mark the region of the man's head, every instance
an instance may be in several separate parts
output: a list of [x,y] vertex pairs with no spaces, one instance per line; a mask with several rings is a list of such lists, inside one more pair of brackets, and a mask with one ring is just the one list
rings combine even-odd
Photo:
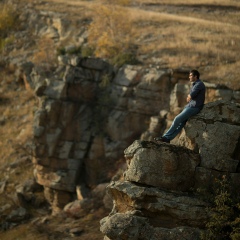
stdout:
[[191,70],[189,73],[189,78],[190,82],[194,82],[200,78],[200,73],[196,70]]

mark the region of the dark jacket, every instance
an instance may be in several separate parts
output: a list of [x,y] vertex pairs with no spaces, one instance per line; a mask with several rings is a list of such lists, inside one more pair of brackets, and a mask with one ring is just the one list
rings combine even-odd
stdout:
[[206,89],[204,83],[199,79],[193,83],[191,88],[190,91],[191,100],[190,101],[186,106],[186,107],[197,108],[202,109],[204,105],[205,97],[205,93]]

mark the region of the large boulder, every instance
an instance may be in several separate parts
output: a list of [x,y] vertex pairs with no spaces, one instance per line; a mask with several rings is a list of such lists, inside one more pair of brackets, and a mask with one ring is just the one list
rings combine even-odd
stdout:
[[127,171],[124,174],[125,180],[131,181],[162,188],[167,189],[173,190],[186,191],[193,187],[194,183],[194,176],[196,167],[200,164],[200,156],[192,151],[188,149],[181,147],[177,147],[174,145],[167,144],[163,144],[159,145],[153,142],[141,141],[136,141],[124,151],[125,157],[127,159],[128,167]]

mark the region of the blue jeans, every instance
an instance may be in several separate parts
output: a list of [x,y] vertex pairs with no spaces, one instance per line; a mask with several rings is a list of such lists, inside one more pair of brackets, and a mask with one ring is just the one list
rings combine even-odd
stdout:
[[185,125],[188,119],[193,116],[200,112],[201,109],[197,108],[193,108],[188,107],[184,108],[182,112],[176,116],[172,123],[171,127],[168,130],[163,136],[169,140],[170,140],[174,139],[178,134],[179,133],[180,133],[182,129]]

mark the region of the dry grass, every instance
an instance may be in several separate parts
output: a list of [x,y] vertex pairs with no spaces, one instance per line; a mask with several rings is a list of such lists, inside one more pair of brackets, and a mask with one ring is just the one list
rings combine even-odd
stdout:
[[[33,169],[30,161],[31,157],[28,151],[27,153],[25,144],[32,139],[32,135],[33,109],[35,102],[33,94],[25,90],[23,86],[16,83],[10,72],[2,72],[0,80],[1,89],[0,96],[0,111],[2,114],[0,118],[0,159],[1,163],[0,172],[0,182],[8,179],[4,194],[10,195],[15,192],[15,185],[19,183],[19,179],[22,184],[26,180],[33,177]],[[11,168],[10,165],[17,162],[29,156],[29,161],[23,161],[18,168]],[[10,201],[9,199],[1,195],[0,200],[0,207]]]
[[[123,10],[127,8],[129,12],[129,19],[133,20],[131,37],[133,38],[138,47],[137,55],[144,65],[152,64],[152,66],[174,68],[186,67],[189,68],[198,68],[202,75],[203,80],[216,83],[222,83],[234,89],[240,89],[239,76],[240,57],[238,53],[240,48],[240,28],[239,24],[240,14],[240,2],[233,0],[224,0],[219,3],[213,0],[198,0],[200,1],[189,0],[185,1],[181,0],[131,0],[128,6],[122,6]],[[41,4],[35,6],[39,9],[50,9],[61,12],[71,12],[71,19],[85,18],[90,19],[94,16],[97,6],[106,0],[97,0],[85,1],[73,0],[69,1],[59,0],[48,0],[49,5]]]
[[9,77],[7,72],[2,74],[0,80],[1,85],[0,100],[1,123],[0,128],[0,153],[1,165],[3,165],[15,161],[19,150],[15,149],[16,144],[19,146],[24,145],[27,141],[31,139],[32,135],[32,130],[31,126],[33,119],[33,107],[35,104],[35,100],[32,94],[24,89],[24,87],[16,84],[14,80],[13,76]]
[[[142,9],[132,9],[132,17],[135,21],[135,33],[134,37],[138,40],[139,48],[138,54],[148,56],[143,63],[153,64],[153,59],[158,59],[157,64],[163,67],[177,68],[180,67],[199,68],[202,73],[203,79],[212,82],[225,84],[234,89],[240,89],[240,84],[238,80],[240,72],[240,58],[238,52],[240,45],[240,35],[239,37],[240,28],[238,23],[240,19],[239,11],[240,3],[231,1],[221,1],[221,5],[217,5],[214,1],[179,1],[168,1],[161,1],[161,5],[158,1],[137,1],[142,3]],[[228,6],[227,11],[221,6]],[[147,5],[151,3],[154,6]]]
[[93,20],[88,29],[89,34],[88,39],[89,44],[95,48],[95,53],[97,57],[106,58],[112,58],[120,52],[125,52],[130,51],[131,43],[132,39],[130,38],[131,32],[131,23],[128,17],[128,10],[116,6],[110,5],[104,6],[100,4],[95,11],[95,15]]

